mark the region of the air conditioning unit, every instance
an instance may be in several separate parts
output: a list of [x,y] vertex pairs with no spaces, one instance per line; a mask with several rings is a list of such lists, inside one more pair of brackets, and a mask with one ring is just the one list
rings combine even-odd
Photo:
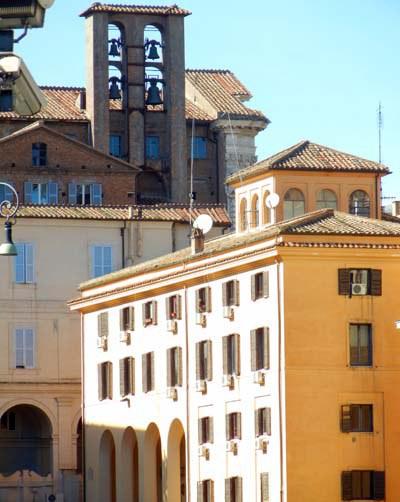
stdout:
[[207,392],[207,381],[203,379],[196,381],[196,391],[199,392],[203,393],[203,394]]
[[206,319],[206,315],[203,313],[197,313],[196,316],[196,324],[202,326],[202,327],[206,327],[207,320]]
[[231,388],[235,387],[234,386],[234,376],[230,374],[226,374],[228,375],[223,375],[222,385]]
[[131,336],[129,332],[127,331],[123,331],[121,332],[120,333],[120,342],[128,344],[130,344],[131,340]]
[[178,396],[178,392],[176,387],[168,387],[167,390],[167,398],[171,399],[175,401],[177,400]]
[[234,308],[230,306],[224,306],[223,309],[223,317],[224,317],[232,321],[234,318]]
[[362,283],[353,283],[351,286],[352,295],[366,295],[367,293],[367,285]]
[[107,337],[103,336],[101,336],[97,338],[97,348],[102,349],[105,351],[107,350],[108,343],[107,342]]
[[239,454],[238,453],[238,441],[236,440],[231,440],[226,443],[226,452],[231,453],[232,453],[235,455]]
[[173,319],[169,319],[168,321],[167,319],[167,329],[168,331],[174,333],[172,334],[176,334],[178,329],[178,325],[177,320]]
[[198,451],[198,455],[199,457],[203,457],[207,460],[209,460],[210,456],[210,449],[209,447],[205,445],[200,445]]
[[262,451],[262,453],[267,453],[268,449],[269,440],[261,436],[256,439],[256,449]]
[[262,371],[257,371],[253,373],[253,382],[260,385],[265,385],[265,373]]

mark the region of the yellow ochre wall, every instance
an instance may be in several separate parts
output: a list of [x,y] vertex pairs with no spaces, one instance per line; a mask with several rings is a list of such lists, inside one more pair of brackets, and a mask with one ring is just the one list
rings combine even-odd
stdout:
[[[400,276],[399,250],[298,248],[282,249],[284,276],[284,301],[285,371],[287,464],[288,502],[336,502],[341,500],[341,471],[355,469],[386,470],[386,502],[397,502],[400,498],[400,479],[397,472],[400,462],[400,401],[397,396],[400,385],[400,332],[395,329],[394,321],[400,316],[399,280]],[[343,296],[338,294],[338,268],[376,268],[382,270],[382,296]],[[349,367],[349,322],[372,323],[373,367]],[[340,427],[341,404],[373,404],[374,433],[342,433]],[[368,241],[375,242],[371,236]]]

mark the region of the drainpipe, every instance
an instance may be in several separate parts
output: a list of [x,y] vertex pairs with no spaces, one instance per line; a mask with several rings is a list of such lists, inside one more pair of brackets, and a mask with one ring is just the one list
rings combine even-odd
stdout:
[[380,196],[378,200],[378,195],[380,195],[380,191],[378,189],[379,180],[379,176],[378,173],[375,177],[375,202],[376,200],[375,215],[376,219],[380,218],[379,217],[379,207],[381,204]]
[[83,502],[87,501],[86,474],[86,434],[85,430],[86,426],[85,417],[85,389],[84,384],[85,380],[84,376],[85,368],[84,345],[84,316],[81,312],[81,397],[82,419],[82,473],[83,495]]
[[191,502],[190,467],[190,450],[191,452],[190,443],[190,411],[189,413],[190,406],[189,395],[190,397],[189,386],[189,334],[188,311],[188,307],[187,288],[185,285],[184,290],[184,302],[185,324],[185,356],[186,376],[186,380],[185,384],[186,388],[186,429],[187,433],[186,438],[186,472],[187,502]]
[[121,241],[121,245],[122,249],[121,248],[122,267],[120,268],[125,268],[125,237],[126,225],[126,221],[124,221],[124,226],[120,228]]
[[284,371],[284,367],[282,367],[282,358],[284,354],[284,350],[282,332],[282,317],[281,286],[280,281],[282,273],[282,264],[278,258],[275,261],[277,268],[277,287],[278,309],[278,391],[279,413],[279,451],[280,473],[280,502],[284,502],[284,480],[283,471],[284,467],[283,454],[283,431],[284,423],[283,416],[282,377],[282,372]]

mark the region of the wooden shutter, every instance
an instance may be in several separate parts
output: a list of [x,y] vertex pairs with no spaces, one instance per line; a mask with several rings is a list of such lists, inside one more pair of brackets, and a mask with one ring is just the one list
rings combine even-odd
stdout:
[[108,337],[108,314],[109,313],[105,312],[98,315],[98,336],[104,337]]
[[212,298],[211,287],[207,286],[205,289],[205,294],[206,308],[206,312],[210,313],[212,310]]
[[155,325],[157,324],[157,301],[152,301],[152,324]]
[[263,274],[263,288],[262,293],[264,298],[268,298],[269,296],[269,273],[268,271],[264,271]]
[[129,360],[129,390],[130,394],[134,395],[135,393],[135,359],[132,357],[130,357]]
[[167,349],[167,387],[171,387],[172,385],[172,349]]
[[342,500],[351,500],[353,499],[352,478],[352,471],[343,471],[341,476],[342,494]]
[[119,375],[120,393],[121,397],[123,397],[127,395],[126,382],[126,360],[124,359],[120,359],[119,364]]
[[182,365],[183,367],[182,360],[182,349],[181,347],[177,347],[175,350],[177,351],[177,357],[178,367],[176,368],[177,372],[177,384],[178,386],[182,386],[182,379],[183,381],[182,374]]
[[372,475],[373,477],[373,500],[384,500],[385,498],[385,472],[383,471],[373,471]]
[[240,361],[240,335],[238,334],[234,334],[234,347],[236,363],[235,373],[236,375],[240,375],[241,368]]
[[142,306],[142,320],[143,326],[144,326],[148,325],[146,323],[146,303],[143,303]]
[[234,304],[235,306],[239,306],[240,304],[240,284],[238,280],[234,280],[233,282],[234,292]]
[[231,423],[230,414],[226,414],[226,440],[228,440],[228,441],[232,438],[231,431]]
[[251,300],[254,301],[256,300],[256,274],[255,274],[251,276]]
[[236,498],[235,502],[242,502],[243,497],[242,490],[242,477],[239,477],[239,476],[235,478],[235,492]]
[[143,354],[142,357],[142,388],[144,393],[148,392],[148,388],[147,369],[147,354]]
[[382,294],[382,272],[381,270],[371,269],[370,272],[370,294],[376,296],[381,296]]
[[223,306],[227,306],[228,305],[227,290],[227,284],[226,282],[222,284],[222,304]]
[[339,269],[338,272],[338,293],[341,295],[349,295],[350,293],[350,269]]
[[228,340],[229,336],[225,336],[222,338],[223,344],[223,374],[226,375],[228,374]]
[[207,350],[207,366],[206,370],[207,372],[206,379],[210,382],[213,378],[213,374],[212,353],[212,341],[208,339],[205,343],[205,350]]
[[269,502],[269,474],[264,472],[263,474],[262,472],[260,476],[261,480],[261,502]]
[[110,399],[112,399],[113,381],[113,369],[112,371],[113,366],[111,362],[106,362],[106,370],[107,374],[106,383],[106,397]]
[[242,433],[241,416],[241,412],[237,412],[236,415],[236,422],[237,426],[236,437],[240,439],[242,438]]
[[150,358],[151,370],[151,381],[150,390],[154,390],[155,386],[155,373],[154,356],[154,352],[151,352]]
[[203,493],[203,481],[199,481],[197,484],[197,502],[204,502]]
[[263,330],[264,342],[264,346],[263,363],[264,369],[270,369],[270,345],[269,328],[264,326]]
[[135,323],[134,307],[133,306],[129,306],[131,307],[128,307],[128,328],[130,331],[134,331]]
[[181,295],[177,294],[176,297],[176,318],[178,319],[182,319],[182,306]]
[[265,425],[264,430],[266,434],[270,436],[271,434],[271,409],[272,408],[268,407],[266,408],[265,409]]
[[201,343],[203,342],[199,342],[195,344],[196,356],[196,380],[200,380],[201,378]]
[[343,405],[341,408],[341,431],[346,433],[352,431],[352,419],[351,406],[349,405]]
[[125,331],[126,327],[125,322],[125,308],[123,308],[119,310],[119,315],[120,331]]
[[209,431],[209,435],[208,439],[210,443],[214,443],[214,419],[213,417],[209,417],[208,420]]
[[207,502],[214,502],[214,481],[212,480],[207,480],[207,486],[206,484],[207,490]]
[[104,399],[103,386],[103,372],[102,363],[98,364],[98,400],[101,401]]
[[231,478],[226,478],[225,481],[225,502],[235,502],[237,501],[232,501],[231,486]]
[[204,443],[203,430],[203,422],[202,424],[203,419],[201,418],[199,418],[198,421],[198,444],[200,445]]
[[168,320],[171,319],[171,298],[173,297],[167,297],[165,300],[166,315],[166,319]]
[[196,313],[201,313],[200,304],[200,290],[196,290],[195,293],[195,307]]
[[255,436],[257,437],[261,435],[260,426],[260,409],[256,409],[255,412]]
[[256,343],[257,331],[255,330],[251,330],[250,334],[251,350],[251,371],[255,371],[258,369],[257,366],[257,358]]

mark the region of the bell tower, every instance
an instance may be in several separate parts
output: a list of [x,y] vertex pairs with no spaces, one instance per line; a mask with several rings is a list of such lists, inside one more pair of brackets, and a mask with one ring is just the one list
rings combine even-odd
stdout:
[[94,147],[106,153],[110,153],[144,169],[137,177],[137,200],[142,203],[163,202],[184,202],[188,199],[185,100],[184,18],[191,13],[176,6],[161,7],[126,5],[127,6],[95,3],[80,15],[86,18],[86,47],[87,53],[86,90],[86,109],[91,122],[91,139]]

